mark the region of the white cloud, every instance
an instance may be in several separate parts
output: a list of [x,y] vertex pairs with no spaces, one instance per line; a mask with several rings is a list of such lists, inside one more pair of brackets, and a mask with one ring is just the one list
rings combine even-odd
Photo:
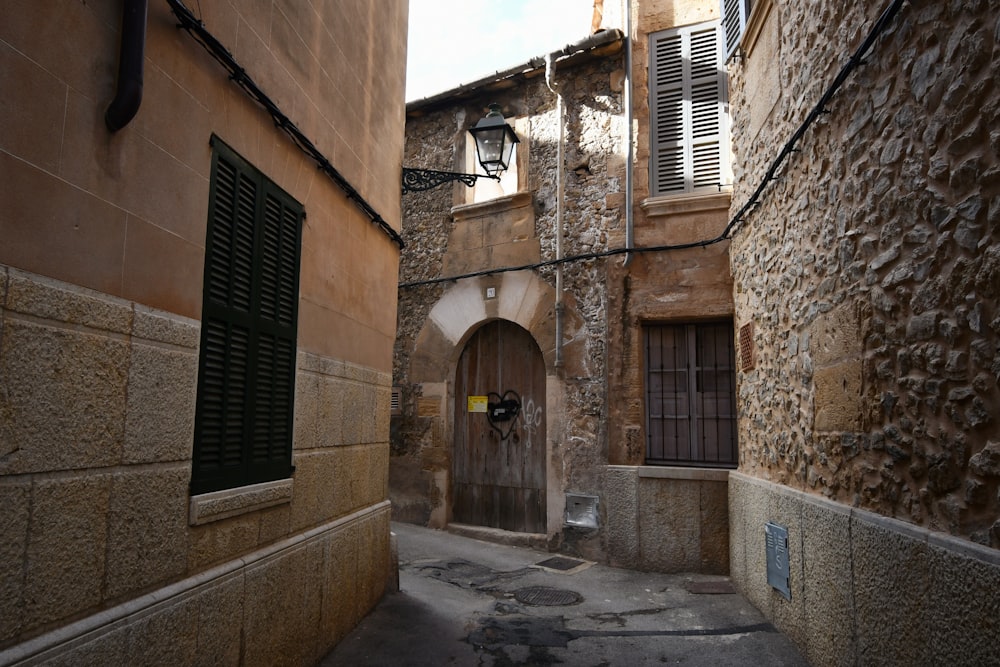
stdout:
[[594,0],[410,0],[406,99],[411,100],[433,95],[506,69],[589,36]]

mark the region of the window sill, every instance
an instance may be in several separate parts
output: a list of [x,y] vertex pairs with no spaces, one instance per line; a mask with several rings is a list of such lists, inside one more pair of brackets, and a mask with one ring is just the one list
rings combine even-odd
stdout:
[[641,202],[640,206],[650,218],[721,210],[728,211],[731,200],[731,191],[724,188],[721,192],[705,194],[679,195],[652,197],[647,198]]
[[727,482],[730,469],[685,467],[649,466],[637,466],[639,478],[675,479],[682,480]]
[[189,507],[189,525],[196,526],[291,502],[292,496],[292,478],[202,494],[191,497]]
[[456,222],[463,220],[477,218],[531,205],[532,191],[521,191],[515,194],[498,197],[488,201],[456,206],[451,209],[451,214]]

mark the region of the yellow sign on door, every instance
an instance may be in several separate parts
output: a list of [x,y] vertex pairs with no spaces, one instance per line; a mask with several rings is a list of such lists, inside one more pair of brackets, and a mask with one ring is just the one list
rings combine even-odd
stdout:
[[467,401],[467,413],[486,413],[487,411],[488,396],[468,396]]

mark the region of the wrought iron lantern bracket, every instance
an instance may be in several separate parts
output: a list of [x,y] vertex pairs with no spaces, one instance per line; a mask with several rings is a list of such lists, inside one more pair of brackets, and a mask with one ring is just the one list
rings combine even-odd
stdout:
[[402,194],[429,190],[449,182],[459,182],[473,188],[478,178],[486,178],[499,181],[500,176],[434,170],[402,167]]

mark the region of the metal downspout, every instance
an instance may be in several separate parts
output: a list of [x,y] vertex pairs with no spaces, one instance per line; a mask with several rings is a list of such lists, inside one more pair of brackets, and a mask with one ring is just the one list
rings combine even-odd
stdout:
[[[557,193],[555,243],[555,252],[557,261],[562,259],[564,178],[564,100],[555,83],[555,57],[559,54],[547,54],[546,59],[546,83],[550,90],[557,96],[557,118],[559,126],[559,133],[557,147]],[[562,352],[564,307],[563,302],[563,268],[561,263],[557,263],[555,269],[556,273],[555,300],[555,367],[560,368],[563,364]]]
[[105,124],[112,133],[123,128],[134,118],[141,104],[143,84],[144,55],[146,35],[148,0],[123,0],[119,61],[116,94],[105,112]]
[[[624,103],[624,111],[628,127],[627,136],[625,218],[626,216],[626,236],[625,243],[626,249],[632,249],[634,245],[633,197],[634,169],[633,160],[634,122],[632,92],[632,0],[625,0],[626,8],[625,33],[625,43],[626,47],[625,56]],[[623,264],[626,268],[632,261],[634,255],[630,252],[626,252]]]

